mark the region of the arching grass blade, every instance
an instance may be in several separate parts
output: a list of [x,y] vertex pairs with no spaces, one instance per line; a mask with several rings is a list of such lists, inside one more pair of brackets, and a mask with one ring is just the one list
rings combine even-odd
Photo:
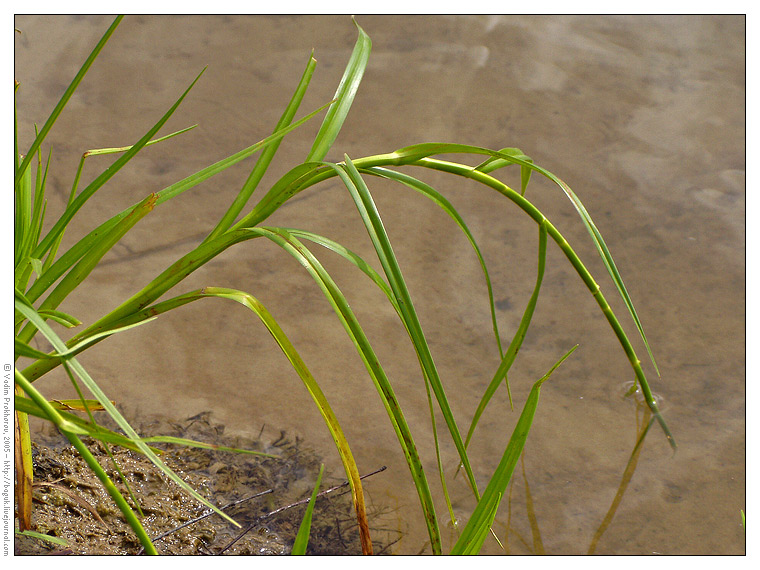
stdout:
[[[322,106],[290,125],[264,139],[181,180],[157,192],[155,205],[157,206],[175,197],[217,174],[247,158],[299,127],[329,106],[331,102]],[[139,203],[124,210],[99,226],[79,241],[56,261],[30,288],[26,294],[30,300],[34,301],[95,245],[102,236],[107,233],[136,207]]]

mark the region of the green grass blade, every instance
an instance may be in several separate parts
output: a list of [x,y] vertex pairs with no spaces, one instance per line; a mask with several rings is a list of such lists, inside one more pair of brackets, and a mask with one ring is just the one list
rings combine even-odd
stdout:
[[15,529],[15,536],[26,536],[54,544],[60,546],[69,546],[69,543],[65,540],[60,538],[45,534],[33,531],[27,530],[21,532]]
[[[317,405],[335,442],[351,485],[358,517],[366,522],[366,516],[359,472],[341,427],[320,387],[291,343],[276,321],[261,303],[254,297],[243,292],[224,288],[208,287],[203,289],[184,294],[148,307],[121,319],[116,324],[123,326],[133,326],[145,320],[203,298],[225,298],[238,302],[254,312],[266,327],[297,373]],[[249,239],[262,235],[259,231],[243,230],[242,234]],[[110,335],[110,331],[103,331],[100,336]],[[220,239],[211,241],[212,245]]]
[[[354,160],[357,169],[367,169],[371,171],[382,165],[392,165],[415,164],[426,167],[445,171],[468,177],[493,187],[514,201],[539,223],[544,219],[543,215],[527,201],[514,200],[515,195],[522,198],[521,194],[515,193],[501,182],[470,167],[431,159],[425,160],[425,156],[442,152],[472,152],[489,155],[498,160],[506,161],[499,152],[466,145],[454,145],[438,143],[431,143],[404,148],[392,153]],[[330,171],[325,167],[310,167],[302,165],[297,177],[292,175],[287,185],[283,184],[278,188],[274,188],[246,219],[246,225],[253,225],[262,221],[288,199],[309,186],[338,174]],[[556,229],[552,228],[551,235],[564,251],[591,289],[593,280]],[[512,148],[511,163],[523,156]],[[534,165],[525,163],[520,166],[529,170]]]
[[292,548],[291,555],[305,555],[308,544],[310,534],[312,515],[316,501],[324,470],[324,465],[321,465],[317,480],[305,513],[301,523]]
[[[184,179],[165,188],[157,193],[156,206],[173,198],[256,153],[302,125],[327,107],[332,103],[327,103],[296,122],[268,137],[234,154],[211,165]],[[27,296],[33,302],[56,281],[92,247],[99,240],[101,236],[107,233],[136,207],[139,203],[124,210],[99,226],[79,241],[46,270],[44,274],[27,290]]]
[[339,255],[357,267],[381,289],[395,309],[399,313],[400,309],[390,288],[379,273],[367,262],[359,255],[340,244],[330,239],[312,232],[294,228],[281,228],[289,234],[300,239],[305,239],[318,244]]
[[156,194],[151,194],[134,208],[131,212],[90,248],[77,264],[72,268],[40,306],[40,310],[54,309],[75,289],[79,286],[98,264],[104,255],[135,225],[145,216],[151,212],[155,206],[157,198]]
[[[44,173],[38,174],[35,186],[35,190],[34,203],[32,209],[32,216],[30,230],[24,245],[24,256],[31,257],[31,252],[39,241],[46,208],[45,191],[52,153],[49,152],[45,168]],[[41,274],[40,270],[37,275]]]
[[[61,354],[56,352],[48,353],[41,352],[31,348],[17,337],[14,340],[18,349],[15,354],[40,359],[49,359],[55,361],[56,365],[61,363],[63,359],[70,356],[74,356],[100,341],[117,333],[122,332],[151,321],[154,317],[148,317],[137,322],[123,326],[117,327],[89,336],[85,339],[71,346]],[[44,313],[40,312],[40,316],[45,317]],[[22,350],[26,352],[23,355]]]
[[[430,530],[433,546],[440,553],[440,538],[438,533],[432,499],[414,443],[392,389],[369,344],[345,299],[314,258],[312,262],[318,268],[312,271],[319,283],[325,283],[338,312],[352,337],[370,372],[374,382],[380,392],[405,453],[427,514],[426,519],[434,530]],[[192,271],[234,243],[260,235],[266,235],[272,239],[285,241],[267,229],[256,228],[252,230],[241,230],[234,234],[228,234],[198,249],[207,251],[200,258],[197,251],[192,252],[166,271],[139,295],[133,297],[134,302],[123,304],[127,308],[123,312],[138,311],[132,314],[111,314],[110,326],[127,325],[162,313],[190,301],[190,297],[183,296],[142,309],[150,299],[155,300]],[[105,321],[99,325],[95,324],[69,341],[69,347],[77,342],[90,344],[115,332],[115,329],[106,329],[97,334],[98,329],[105,326]],[[53,366],[47,362],[39,361],[24,371],[38,378]],[[308,265],[309,261],[299,258],[302,264]],[[293,249],[292,254],[298,256],[302,255]],[[375,274],[381,284],[381,279]]]
[[[544,169],[517,157],[504,154],[488,149],[466,145],[443,143],[425,143],[400,149],[391,153],[366,157],[353,161],[357,170],[383,166],[393,166],[414,165],[450,173],[472,179],[496,190],[507,197],[538,223],[546,220],[549,235],[561,249],[594,297],[617,337],[629,360],[648,405],[657,419],[671,446],[675,449],[675,441],[657,405],[635,351],[617,318],[601,292],[598,285],[577,255],[557,229],[548,221],[542,213],[519,193],[513,190],[500,181],[483,172],[466,165],[428,158],[437,154],[481,154],[503,159],[537,171],[560,185],[564,184],[556,177]],[[327,168],[314,170],[311,174],[300,181],[298,187],[289,189],[289,197],[312,185],[336,175],[337,171],[330,172]],[[249,217],[249,223],[253,224],[260,223],[277,208],[268,207],[254,210]],[[621,295],[626,296],[620,290],[618,282],[616,287]],[[646,338],[642,338],[647,346]]]
[[399,182],[411,188],[430,199],[445,211],[456,223],[471,245],[477,257],[484,275],[486,284],[493,329],[500,357],[503,353],[497,320],[491,280],[486,264],[479,247],[463,218],[443,195],[427,184],[404,173],[380,167],[366,169],[361,171]]
[[[45,312],[55,309],[72,291],[78,287],[97,265],[101,259],[134,225],[154,208],[156,200],[156,195],[152,194],[135,207],[130,214],[121,220],[106,234],[101,237],[59,283],[39,307],[40,311]],[[29,323],[18,335],[22,341],[29,342],[37,329]]]
[[[581,201],[568,185],[553,174],[516,154],[502,153],[485,148],[468,145],[441,143],[424,143],[403,148],[392,153],[400,163],[409,164],[439,154],[464,153],[469,154],[483,154],[520,165],[524,169],[529,169],[540,173],[560,187],[574,206],[591,237],[594,244],[605,266],[628,310],[644,343],[651,361],[658,375],[659,371],[642,325],[610,252],[599,231]],[[523,174],[523,186],[527,183]]]
[[353,51],[338,87],[334,98],[337,102],[328,112],[316,137],[306,162],[319,161],[323,160],[336,138],[350,109],[365,70],[371,50],[371,41],[369,37],[354,19],[353,20],[359,35]]
[[[211,241],[196,248],[175,262],[136,294],[68,340],[65,345],[69,348],[92,337],[151,316],[140,313],[183,279],[234,244],[255,237],[246,229],[233,232],[228,232]],[[37,360],[22,371],[32,382],[60,364],[60,359]]]
[[[492,172],[500,168],[516,163],[492,156],[476,167],[476,170],[486,173]],[[532,159],[524,154],[520,149],[510,147],[501,149],[498,152],[503,155],[509,155],[526,162],[533,163]],[[520,194],[524,196],[533,170],[525,165],[521,165],[521,190]]]
[[109,167],[78,194],[51,229],[34,250],[33,257],[40,258],[46,253],[66,227],[75,214],[94,193],[100,188],[126,164],[150,141],[176,110],[203,73],[205,68],[193,81],[190,85],[166,113],[159,120],[138,142],[133,145]]
[[15,174],[14,184],[18,184],[21,177],[26,171],[33,156],[40,147],[45,138],[73,94],[83,79],[85,75],[123,18],[120,14],[114,21],[90,54],[66,90],[33,142],[27,154]]
[[[78,416],[63,409],[62,405],[56,401],[48,402],[60,418],[57,423],[52,419],[48,408],[43,409],[34,401],[29,398],[17,396],[15,398],[15,410],[33,416],[66,426],[62,429],[79,435],[91,437],[103,442],[120,446],[138,452],[139,448],[128,437],[83,419]],[[100,405],[97,401],[87,400],[89,406]],[[155,453],[164,453],[160,450],[152,448]],[[143,440],[148,442],[148,437]]]
[[[402,323],[406,325],[398,303],[390,288],[378,273],[362,258],[336,242],[307,231],[292,229],[286,229],[291,235],[312,241],[321,245],[343,257],[356,266],[376,284],[384,293],[396,311]],[[443,470],[439,450],[437,430],[435,428],[435,419],[429,386],[426,382],[426,393],[432,421],[434,427],[433,432],[435,448],[437,452],[436,456],[440,474]],[[455,522],[455,516],[447,491],[445,497],[451,520]],[[442,488],[447,489],[445,478],[441,477]]]
[[[89,430],[79,425],[79,422],[69,420],[63,417],[62,413],[56,410],[33,386],[23,375],[17,368],[15,371],[15,384],[21,387],[28,398],[16,396],[19,402],[15,402],[20,406],[19,409],[22,413],[33,413],[35,409],[41,410],[42,416],[55,424],[57,428],[63,432],[79,435],[89,435]],[[33,402],[34,406],[30,407],[24,400],[28,400],[28,402]]]
[[258,451],[236,448],[224,446],[182,438],[170,436],[152,436],[141,438],[145,443],[162,443],[202,449],[227,452],[265,457],[273,459],[281,459],[280,456]]
[[[163,464],[156,454],[143,442],[140,437],[107,397],[78,361],[73,357],[68,357],[67,363],[117,424],[133,441],[148,458],[168,477],[194,498],[206,506],[212,509],[234,525],[239,526],[234,520],[206,500],[175,473]],[[66,351],[66,346],[58,336],[45,322],[32,307],[23,302],[17,293],[15,301],[16,310],[20,312],[37,327],[59,353]]]
[[[70,208],[76,197],[79,183],[85,164],[87,158],[91,156],[97,156],[127,152],[131,150],[134,145],[124,147],[91,149],[86,151],[82,154],[75,176],[69,196],[67,208]],[[60,232],[49,249],[45,263],[45,271],[52,263],[57,255],[58,249],[63,239],[64,232]],[[192,126],[149,141],[144,145],[147,147],[169,139],[194,129],[196,125]]]
[[580,200],[566,183],[551,174],[552,179],[561,187],[576,209],[593,240],[601,258],[614,282],[617,289],[635,323],[656,373],[660,375],[656,362],[642,325],[626,287],[609,250],[601,234]]
[[14,340],[14,353],[16,357],[21,356],[30,358],[45,359],[53,357],[30,346],[16,337]]
[[[77,433],[88,436],[103,442],[123,447],[137,452],[141,451],[130,438],[71,413],[67,410],[84,410],[81,400],[53,400],[49,403],[65,421],[69,422],[78,427]],[[142,438],[143,442],[150,444],[162,443],[202,449],[254,455],[275,459],[279,459],[279,456],[258,451],[228,447],[210,443],[172,436],[151,436]],[[28,398],[16,396],[14,410],[44,419],[49,419],[48,414],[33,401]],[[96,400],[86,400],[87,407],[93,411],[103,411],[102,405]],[[163,450],[151,446],[151,450],[158,454],[163,454]]]
[[15,215],[14,242],[15,246],[14,257],[14,267],[18,267],[24,258],[28,256],[28,252],[24,251],[24,246],[29,240],[28,236],[31,230],[32,220],[31,221],[32,199],[32,179],[31,170],[28,168],[15,187]]
[[39,240],[46,208],[45,195],[45,186],[49,170],[51,154],[49,153],[44,172],[42,174],[42,166],[38,151],[38,166],[34,194],[33,205],[30,194],[31,190],[30,170],[23,176],[20,184],[15,189],[16,196],[14,207],[15,242],[14,257],[15,262],[14,277],[15,288],[26,289],[28,280],[33,272],[38,276],[43,273],[43,265],[39,259],[32,257],[31,252]]
[[363,550],[369,554],[372,550],[360,476],[354,458],[339,422],[320,387],[295,349],[274,318],[256,298],[246,293],[230,289],[208,287],[190,295],[196,298],[209,297],[227,298],[236,301],[253,311],[261,320],[300,377],[316,404],[332,436],[349,480],[362,539]]
[[268,237],[297,259],[315,280],[331,304],[362,359],[383,403],[404,454],[418,494],[431,542],[431,548],[435,554],[441,553],[441,540],[432,497],[412,435],[391,385],[373,349],[341,291],[313,254],[299,241],[282,228],[266,228],[261,227],[248,230],[252,233]]
[[518,460],[522,452],[530,430],[539,399],[540,387],[577,347],[577,344],[569,351],[538,381],[533,386],[503,456],[471,517],[451,551],[452,555],[473,554],[478,554],[492,524],[501,498],[504,494]]
[[[483,395],[474,415],[466,437],[465,445],[468,446],[476,426],[485,408],[501,382],[501,378],[507,378],[509,370],[514,361],[526,335],[536,306],[544,274],[546,257],[547,235],[546,223],[540,223],[539,228],[539,244],[537,277],[535,286],[517,330],[497,370]],[[512,400],[510,394],[510,407],[512,407]]]
[[[311,232],[289,228],[285,231],[298,238],[307,239],[324,247],[340,255],[360,269],[366,275],[382,290],[396,311],[402,323],[406,326],[400,307],[391,289],[378,273],[361,257],[334,241]],[[428,384],[426,382],[426,392],[432,421],[435,422],[432,400]],[[446,491],[445,496],[451,519],[455,521],[452,505]],[[434,428],[433,432],[435,449],[439,451],[437,430]],[[439,452],[436,454],[440,474],[444,473]],[[445,478],[441,477],[442,488],[447,489]],[[407,328],[407,333],[413,338]]]
[[442,413],[453,442],[459,454],[469,482],[475,495],[479,498],[477,486],[462,439],[436,368],[420,323],[413,306],[412,300],[378,211],[363,179],[349,157],[345,155],[345,170],[336,166],[339,175],[352,197],[368,232],[394,295],[402,312],[405,324],[413,339],[413,345],[420,361],[424,376],[430,384]]
[[[92,149],[86,151],[83,155],[80,165],[84,162],[85,159],[91,156],[97,156],[121,153],[126,152],[132,149],[134,145],[129,145],[129,146]],[[199,126],[196,124],[157,138],[148,141],[144,146],[147,147],[160,143],[190,131]],[[76,191],[72,192],[72,196],[76,196]]]
[[72,328],[83,324],[76,317],[58,310],[48,309],[38,309],[38,312],[43,318],[52,320],[68,328]]
[[[229,208],[212,232],[203,241],[208,241],[216,237],[221,233],[229,229],[245,206],[267,170],[282,140],[281,136],[265,148],[256,163],[249,177]],[[289,103],[275,128],[275,133],[281,131],[291,123],[299,106],[305,94],[317,63],[312,52],[305,70],[297,87]]]
[[45,419],[51,421],[72,444],[98,478],[105,489],[117,505],[126,518],[127,522],[136,534],[146,552],[153,555],[158,554],[156,550],[140,521],[124,498],[95,458],[81,440],[79,435],[84,435],[88,433],[76,424],[64,419],[58,411],[53,408],[21,373],[16,368],[15,373],[15,383],[22,388],[27,395],[44,411]]
[[[406,148],[387,155],[382,155],[373,158],[385,164],[414,163],[415,165],[455,174],[478,181],[498,191],[510,199],[538,223],[547,222],[548,233],[566,256],[582,280],[586,284],[616,335],[628,358],[650,409],[656,417],[672,448],[676,448],[675,441],[657,405],[635,351],[617,318],[601,292],[600,288],[572,248],[561,234],[545,217],[541,212],[521,195],[499,181],[482,172],[465,165],[426,158],[425,154],[469,152],[499,156],[496,151],[463,145],[453,145],[438,143],[430,143]],[[550,173],[532,164],[524,163],[529,167],[540,172],[556,182],[564,184]],[[517,158],[505,156],[506,159],[522,164]],[[615,283],[619,293],[619,285]],[[642,337],[647,346],[646,338]]]
[[321,163],[307,162],[294,167],[279,179],[262,198],[256,205],[251,212],[238,221],[231,229],[236,229],[255,226],[275,211],[284,203],[300,191],[303,181],[310,178],[322,167]]

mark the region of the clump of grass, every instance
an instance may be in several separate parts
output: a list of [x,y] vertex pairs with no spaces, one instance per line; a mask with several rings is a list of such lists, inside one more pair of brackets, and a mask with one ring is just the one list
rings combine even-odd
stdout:
[[[333,163],[325,160],[348,113],[370,57],[371,40],[354,21],[359,36],[333,100],[298,120],[294,119],[317,64],[310,56],[299,82],[271,136],[151,195],[90,231],[65,252],[58,254],[64,231],[82,206],[136,154],[148,146],[184,132],[155,138],[201,75],[197,76],[167,112],[133,146],[86,152],[78,169],[66,209],[43,237],[41,230],[45,214],[44,194],[50,160],[42,167],[42,143],[78,85],[122,19],[118,17],[99,42],[23,156],[16,145],[14,179],[16,206],[15,265],[15,358],[32,358],[31,364],[15,370],[19,471],[17,490],[21,531],[30,528],[31,470],[27,413],[50,420],[82,454],[124,513],[148,552],[155,552],[136,515],[82,442],[83,435],[139,450],[196,499],[204,500],[163,464],[155,451],[136,433],[75,357],[116,333],[145,324],[187,304],[209,298],[223,298],[246,306],[262,323],[305,385],[333,438],[349,482],[364,553],[373,552],[359,471],[340,423],[318,383],[280,325],[259,300],[249,292],[211,286],[188,292],[176,291],[185,278],[228,248],[259,239],[274,243],[295,258],[327,298],[361,358],[383,404],[416,487],[433,554],[443,552],[439,522],[423,461],[390,379],[337,283],[321,263],[316,250],[332,252],[349,261],[384,293],[403,324],[419,360],[427,393],[435,441],[434,449],[420,452],[436,454],[441,491],[454,521],[439,449],[442,437],[449,438],[457,450],[464,474],[478,503],[451,553],[477,553],[483,545],[527,438],[538,405],[540,388],[551,374],[576,348],[572,347],[533,385],[499,464],[484,491],[479,491],[467,451],[482,413],[502,383],[509,389],[508,376],[530,325],[542,283],[549,240],[559,248],[596,301],[627,356],[645,400],[673,446],[673,439],[658,409],[636,352],[598,285],[570,244],[525,194],[533,173],[551,180],[573,204],[631,317],[656,369],[641,323],[605,242],[577,195],[559,178],[539,166],[517,148],[491,149],[468,145],[432,142],[412,145],[390,152]],[[427,197],[454,220],[473,247],[488,287],[492,326],[500,359],[463,438],[392,245],[370,191],[370,181],[376,177],[394,181]],[[46,323],[51,320],[71,328],[81,323],[57,308],[82,283],[103,257],[136,223],[158,206],[258,152],[259,157],[224,215],[204,239],[125,301],[65,341]],[[406,171],[408,166],[469,179],[499,194],[535,222],[538,230],[537,279],[519,326],[506,349],[502,348],[486,261],[465,221],[441,192]],[[379,268],[335,241],[304,229],[264,225],[269,217],[291,198],[330,178],[337,178],[349,193],[379,260]],[[284,136],[327,109],[306,160],[287,171],[252,204],[252,199]],[[61,366],[80,394],[80,408],[88,413],[88,420],[60,409],[37,388],[39,379]],[[117,160],[80,191],[77,187],[86,156],[101,153],[119,154]],[[494,176],[509,166],[520,170],[520,189],[516,191]],[[119,424],[122,434],[101,428],[91,412],[102,408]],[[44,354],[29,343],[40,332],[55,349]],[[437,157],[456,155],[481,157],[476,167]],[[303,552],[308,535],[308,511],[296,551]],[[440,430],[435,421],[436,407],[446,424]],[[82,384],[95,399],[86,399]]]

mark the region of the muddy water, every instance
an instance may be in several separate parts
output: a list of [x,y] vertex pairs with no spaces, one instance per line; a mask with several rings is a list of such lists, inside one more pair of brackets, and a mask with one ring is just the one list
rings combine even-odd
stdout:
[[[680,448],[674,457],[656,426],[649,434],[611,523],[604,520],[619,490],[641,419],[634,403],[621,397],[632,371],[594,302],[557,248],[550,248],[544,291],[511,379],[515,401],[521,406],[531,384],[576,342],[581,346],[544,387],[537,416],[507,504],[500,510],[495,529],[511,553],[585,554],[592,545],[599,554],[739,554],[745,551],[739,511],[745,508],[745,354],[744,19],[737,17],[375,17],[358,19],[373,40],[373,54],[352,112],[329,158],[360,157],[423,141],[461,142],[496,148],[517,146],[574,187],[606,238],[649,336],[662,378],[646,368]],[[276,122],[314,47],[318,67],[302,109],[310,111],[331,98],[356,39],[349,17],[127,17],[54,129],[49,212],[60,211],[83,150],[131,144],[153,124],[205,65],[209,67],[164,132],[198,123],[196,130],[144,152],[83,209],[67,235],[68,241],[139,199],[266,136]],[[210,408],[223,423],[243,433],[268,425],[284,427],[308,439],[336,471],[340,468],[326,428],[302,385],[263,329],[243,307],[208,300],[105,342],[81,358],[111,397],[140,412],[188,416]],[[386,415],[356,354],[319,290],[294,261],[268,244],[255,241],[227,251],[181,284],[179,292],[206,285],[240,288],[257,296],[275,315],[323,387],[347,433],[362,472],[387,464],[389,469],[366,486],[369,499],[386,526],[406,532],[394,551],[403,554],[427,551],[416,496]],[[461,429],[465,429],[498,361],[480,268],[469,246],[443,212],[412,192],[371,182]],[[245,164],[156,209],[135,227],[61,309],[89,322],[139,289],[208,232],[247,176]],[[490,266],[503,336],[510,339],[535,281],[536,230],[513,206],[488,191],[442,177],[426,179],[447,195],[468,222]],[[107,17],[33,17],[16,18],[16,78],[22,83],[19,110],[25,146],[34,122],[41,123],[111,19]],[[434,493],[439,496],[426,398],[415,358],[390,307],[352,268],[323,254],[324,261],[348,297],[393,382],[424,457]],[[303,193],[267,222],[316,230],[368,256],[371,248],[344,190],[331,181]],[[612,299],[612,287],[569,203],[550,185],[535,178],[528,195],[556,223]],[[497,463],[516,418],[502,389],[484,416],[471,447],[476,475],[483,485]],[[286,138],[264,186],[307,155],[317,122]],[[465,517],[474,504],[460,477],[449,481],[456,513]],[[51,377],[43,381],[50,398],[68,396],[64,379]],[[441,451],[448,474],[453,473],[457,457],[448,442]],[[83,176],[90,181],[108,161],[95,158]],[[619,302],[612,304],[632,336],[635,330]],[[438,511],[446,530],[445,504]]]

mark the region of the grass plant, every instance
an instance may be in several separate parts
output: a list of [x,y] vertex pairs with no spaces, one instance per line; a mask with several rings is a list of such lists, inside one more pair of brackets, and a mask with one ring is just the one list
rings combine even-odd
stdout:
[[[70,98],[122,19],[118,16],[92,52],[24,154],[18,149],[18,129],[16,125],[14,173],[15,211],[15,356],[29,360],[25,366],[16,368],[17,498],[20,531],[31,530],[31,467],[27,413],[51,421],[83,455],[121,509],[149,553],[156,553],[131,506],[90,454],[82,438],[88,436],[111,445],[123,445],[140,451],[190,495],[214,509],[177,475],[164,466],[151,440],[140,437],[75,357],[111,336],[146,323],[192,302],[218,297],[244,305],[257,316],[300,378],[318,408],[333,439],[349,481],[364,553],[373,553],[359,470],[340,422],[317,381],[273,315],[249,292],[220,287],[206,287],[188,292],[177,291],[186,277],[226,250],[264,237],[294,257],[329,301],[361,359],[385,409],[414,482],[433,554],[444,552],[430,481],[423,468],[423,454],[436,453],[441,492],[454,522],[439,446],[450,440],[477,503],[451,553],[478,553],[488,533],[531,428],[543,383],[576,348],[569,350],[535,383],[523,407],[502,458],[485,489],[479,490],[467,450],[482,414],[501,385],[509,390],[508,374],[529,328],[542,283],[549,241],[558,247],[591,294],[628,358],[647,405],[673,447],[675,443],[661,415],[635,349],[592,275],[562,234],[525,195],[532,174],[546,177],[570,200],[596,248],[619,297],[623,300],[656,370],[643,328],[604,239],[577,195],[561,179],[542,168],[517,148],[488,149],[476,146],[433,142],[417,144],[391,152],[332,163],[325,160],[349,111],[372,51],[370,38],[355,21],[358,38],[333,100],[296,120],[298,109],[315,71],[316,61],[310,56],[296,89],[270,136],[141,200],[92,230],[64,252],[59,252],[65,230],[84,204],[140,151],[190,129],[157,138],[158,134],[202,74],[195,78],[165,114],[135,143],[126,147],[87,151],[80,162],[66,208],[44,236],[45,192],[50,162],[42,159],[43,142]],[[481,266],[488,290],[493,332],[500,361],[464,433],[456,420],[396,254],[370,190],[372,179],[391,180],[426,197],[445,211],[468,239]],[[186,254],[161,271],[144,287],[92,323],[82,325],[76,317],[60,311],[59,306],[77,287],[87,287],[86,278],[115,244],[153,209],[256,153],[260,154],[229,207],[212,231]],[[494,191],[535,222],[538,230],[537,279],[519,326],[503,351],[486,262],[466,222],[441,192],[408,172],[413,166],[417,172],[436,171],[471,180]],[[321,263],[317,250],[345,258],[383,292],[401,321],[418,358],[427,395],[435,449],[418,449],[390,379],[337,283]],[[374,249],[379,267],[329,238],[303,229],[265,225],[267,219],[292,197],[334,177],[348,192]],[[305,162],[294,165],[256,199],[252,200],[284,136],[326,110]],[[62,407],[42,391],[39,379],[61,366],[79,392],[81,401]],[[83,189],[77,188],[87,156],[112,153],[119,157]],[[494,176],[505,168],[520,169],[520,190],[514,190]],[[121,434],[99,426],[91,412],[101,408],[116,421]],[[47,322],[82,329],[64,341]],[[40,333],[54,346],[49,354],[34,348],[31,341]],[[482,161],[476,167],[438,157],[442,155],[472,157]],[[305,552],[310,510],[298,539],[297,552]],[[434,417],[440,412],[444,425],[438,427]],[[86,420],[74,411],[85,410]]]

